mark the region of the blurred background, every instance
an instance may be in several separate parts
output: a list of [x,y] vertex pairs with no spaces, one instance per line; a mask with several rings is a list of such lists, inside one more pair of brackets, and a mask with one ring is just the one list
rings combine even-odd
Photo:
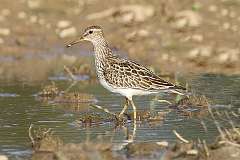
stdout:
[[1,0],[0,11],[0,76],[2,80],[6,80],[35,81],[47,79],[48,75],[58,74],[63,72],[63,66],[80,66],[82,72],[94,68],[92,64],[92,46],[88,43],[83,43],[70,49],[65,48],[66,43],[82,33],[83,29],[90,25],[98,25],[102,26],[106,37],[114,51],[118,52],[122,55],[142,63],[152,68],[158,72],[167,73],[214,73],[237,74],[240,72],[240,66],[239,59],[240,55],[239,46],[240,0],[186,0],[182,1],[176,0],[153,0],[149,1],[141,0],[58,0],[19,0],[15,1]]
[[[230,159],[230,154],[235,155],[239,150],[240,80],[240,47],[239,43],[240,31],[240,0],[78,0],[0,0],[0,160],[13,159],[29,159],[33,156],[38,156],[39,151],[47,151],[37,159],[50,159],[45,157],[56,151],[70,160],[75,154],[80,157],[86,155],[98,160],[103,151],[104,159],[117,153],[127,159],[137,153],[144,156],[158,146],[155,142],[175,143],[177,139],[173,132],[175,130],[188,140],[206,145],[215,141],[220,133],[222,137],[230,137],[228,141],[238,147],[219,149],[215,154],[215,159]],[[109,92],[100,85],[96,78],[93,53],[93,46],[88,42],[84,42],[67,49],[66,44],[82,34],[83,30],[90,25],[100,25],[114,53],[145,65],[167,79],[187,87],[191,92],[189,97],[183,97],[172,94],[160,94],[152,96],[134,97],[138,110],[139,121],[135,130],[131,122],[123,125],[116,124],[116,119],[95,108],[90,107],[90,104],[97,104],[105,107],[116,114],[122,110],[123,97]],[[51,128],[58,140],[62,139],[60,147],[51,138],[43,144],[45,138],[39,128],[46,129]],[[171,159],[162,149],[157,151],[158,157],[150,155],[144,158]],[[39,141],[39,149],[34,144],[29,129],[30,124],[34,124],[35,140]],[[125,146],[129,137],[140,143],[139,147],[134,147],[135,143],[124,148],[118,146]],[[185,152],[192,148],[192,142],[179,150],[181,155],[185,157]],[[232,130],[236,131],[238,138],[231,137]],[[160,99],[167,99],[171,104],[161,103]],[[93,142],[86,149],[85,142]],[[214,117],[209,112],[209,107],[213,112]],[[213,152],[216,148],[212,147],[209,152]],[[131,106],[127,115],[130,117]],[[62,146],[63,142],[71,145]],[[174,150],[173,157],[178,157]],[[117,145],[119,150],[112,149]],[[60,153],[58,148],[64,148]],[[57,159],[53,155],[51,159]],[[108,154],[105,158],[106,149]],[[222,132],[218,131],[223,128]]]

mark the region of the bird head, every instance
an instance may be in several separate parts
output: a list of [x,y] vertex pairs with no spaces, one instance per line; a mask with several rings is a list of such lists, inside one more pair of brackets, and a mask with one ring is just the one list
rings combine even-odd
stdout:
[[103,39],[103,32],[101,27],[99,26],[89,26],[91,27],[87,27],[84,31],[82,35],[80,37],[73,41],[68,44],[67,43],[67,47],[71,47],[73,45],[78,43],[82,41],[89,41],[93,43],[97,42]]

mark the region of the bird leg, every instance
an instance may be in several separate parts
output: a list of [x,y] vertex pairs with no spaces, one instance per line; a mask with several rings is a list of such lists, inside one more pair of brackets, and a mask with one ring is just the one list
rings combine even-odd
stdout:
[[124,130],[126,137],[127,142],[126,140],[127,143],[124,144],[124,146],[128,144],[133,142],[136,135],[136,123],[133,124],[133,129],[132,134],[130,133],[129,128],[128,128],[124,126],[121,127],[124,129]]
[[[136,113],[137,115],[136,111],[136,107],[133,101],[134,100],[130,100],[127,98],[126,97],[125,101],[126,99],[125,104],[121,112],[120,111],[119,117],[123,117],[122,116],[128,107],[129,103],[130,102],[133,108],[133,112],[134,116],[133,121],[134,119],[134,125],[136,125],[136,120],[137,116]],[[134,128],[136,128],[135,126]]]
[[136,107],[133,101],[134,100],[129,100],[133,108],[134,118],[134,124],[136,124],[136,120],[137,116],[136,113],[137,115],[136,111]]
[[119,115],[119,117],[123,117],[122,116],[128,107],[129,103],[129,101],[126,97],[125,99],[125,103],[123,108]]

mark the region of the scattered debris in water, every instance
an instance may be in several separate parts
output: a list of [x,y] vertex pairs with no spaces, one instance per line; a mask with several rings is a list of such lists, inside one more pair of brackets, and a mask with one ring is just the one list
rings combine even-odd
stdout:
[[[113,113],[104,111],[105,114],[100,113],[98,114],[94,112],[86,112],[80,115],[80,116],[76,122],[78,125],[86,127],[87,126],[92,126],[109,123],[113,123],[116,126],[123,126],[127,123],[133,120],[133,114],[135,113],[125,113],[123,117],[118,117],[118,113]],[[168,112],[160,112],[154,113],[147,111],[138,111],[137,114],[137,119],[138,123],[147,123],[150,125],[157,125],[162,124],[163,121],[165,116]],[[96,108],[96,106],[97,105],[92,105],[90,106],[95,106],[94,108]]]
[[44,87],[38,94],[38,96],[43,97],[47,97],[51,98],[56,96],[59,95],[60,91],[54,82],[52,80],[52,84],[45,86]]
[[118,119],[112,116],[106,115],[105,116],[103,115],[92,113],[87,113],[82,115],[77,119],[79,120],[76,120],[76,123],[81,126],[87,127],[95,125],[98,125],[110,122],[114,122]]
[[62,140],[55,136],[53,136],[53,133],[49,127],[49,129],[45,129],[39,128],[37,130],[33,130],[33,124],[31,124],[29,128],[29,137],[31,141],[32,146],[35,151],[52,151],[56,150],[62,146]]
[[210,103],[207,97],[203,95],[199,96],[191,95],[192,96],[187,96],[182,99],[179,100],[176,104],[172,105],[171,104],[171,108],[176,108],[178,112],[182,113],[183,115],[191,117],[194,116],[199,116],[206,115],[208,112],[208,108],[210,105]]
[[[166,115],[167,114],[171,111],[169,109],[168,111],[160,112],[155,112],[145,111],[141,111],[137,112],[137,121],[141,122],[145,122],[150,124],[151,125],[163,124],[162,123]],[[131,121],[133,119],[133,115],[134,113],[132,112],[128,114],[127,114],[129,118],[130,116]]]
[[[92,154],[96,155],[101,158],[106,159],[161,159],[165,160],[172,159],[181,159],[188,160],[197,159],[202,160],[206,159],[219,160],[238,160],[240,153],[240,132],[239,128],[234,127],[230,129],[223,128],[220,136],[216,138],[216,142],[212,144],[207,144],[205,140],[198,139],[197,141],[187,140],[174,130],[173,132],[177,137],[179,141],[172,143],[166,141],[154,142],[138,142],[130,141],[122,144],[116,143],[104,142],[100,140],[97,142],[91,143],[93,142],[87,140],[83,142],[77,144],[69,143],[67,144],[63,143],[61,139],[53,135],[50,129],[46,130],[40,129],[32,134],[32,124],[29,129],[29,136],[33,145],[34,152],[31,159],[38,160],[48,157],[47,159],[52,160],[59,160],[63,159],[70,160],[87,159],[85,160],[91,159]],[[128,131],[126,134],[130,134]]]
[[209,101],[207,97],[203,95],[204,96],[191,96],[185,97],[177,102],[178,107],[183,108],[191,106],[193,106],[207,108],[209,105],[210,107]]
[[[112,147],[113,145],[110,143],[102,143],[98,142],[98,143],[85,142],[77,144],[70,143],[66,144],[64,144],[62,140],[58,137],[53,135],[50,129],[46,130],[44,130],[40,129],[36,131],[32,131],[33,124],[29,128],[29,137],[31,140],[32,146],[34,150],[32,157],[33,160],[40,160],[44,159],[53,160],[58,160],[62,159],[71,160],[77,160],[82,159],[87,160],[91,159],[91,158],[94,153],[94,156],[103,157],[100,159],[114,159],[118,157],[114,152],[113,154]],[[33,136],[32,132],[36,133]]]
[[[78,83],[75,80],[68,88],[64,90],[65,91],[59,89],[53,81],[51,85],[44,86],[42,90],[42,91],[37,94],[37,99],[43,102],[52,103],[50,104],[66,105],[64,106],[65,108],[67,103],[69,109],[70,108],[75,110],[73,111],[78,111],[82,110],[79,108],[85,108],[87,107],[84,105],[80,107],[79,106],[79,104],[93,104],[97,102],[97,100],[94,95],[86,93],[74,92],[70,92],[71,88]],[[88,109],[90,107],[88,106],[87,106]]]

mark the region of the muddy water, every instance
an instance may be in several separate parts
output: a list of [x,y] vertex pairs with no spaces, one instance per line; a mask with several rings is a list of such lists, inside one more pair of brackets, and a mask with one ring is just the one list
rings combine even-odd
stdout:
[[[78,125],[75,121],[84,112],[89,111],[100,112],[86,107],[86,105],[80,105],[76,108],[65,105],[51,104],[39,101],[35,95],[40,90],[43,85],[49,84],[49,81],[36,83],[1,83],[0,90],[0,154],[6,154],[15,159],[26,159],[30,157],[32,153],[28,136],[28,127],[32,122],[36,127],[48,128],[52,128],[55,134],[62,138],[67,143],[72,142],[76,143],[88,140],[92,141],[101,140],[108,141],[114,143],[120,143],[127,139],[122,129],[115,129],[113,124],[107,123],[86,128]],[[204,139],[211,143],[218,133],[214,124],[208,116],[190,118],[182,115],[175,111],[172,111],[166,115],[164,120],[155,124],[141,123],[137,125],[136,135],[133,139],[137,142],[144,141],[157,141],[166,140],[172,142],[176,140],[172,130],[176,130],[188,139],[195,139],[199,138]],[[240,76],[206,75],[189,77],[189,82],[192,87],[192,91],[198,94],[203,94],[212,100],[212,107],[221,110],[231,110],[239,113],[240,101],[239,97],[240,93]],[[110,93],[104,89],[98,84],[85,85],[80,81],[76,87],[75,85],[74,90],[92,94],[97,98],[99,105],[106,106],[111,112],[119,112],[121,109],[120,105],[124,99],[119,95]],[[164,94],[162,95],[154,96],[134,97],[139,110],[149,110],[153,112],[165,111],[169,110],[168,105],[161,103],[155,100],[162,98],[174,101],[174,95],[169,96]],[[57,80],[56,83],[62,89],[67,88],[71,83],[63,80]],[[220,119],[221,125],[228,126],[228,122]],[[201,120],[205,122],[207,129],[206,133],[201,123]],[[131,130],[133,125],[129,124],[125,125]]]

